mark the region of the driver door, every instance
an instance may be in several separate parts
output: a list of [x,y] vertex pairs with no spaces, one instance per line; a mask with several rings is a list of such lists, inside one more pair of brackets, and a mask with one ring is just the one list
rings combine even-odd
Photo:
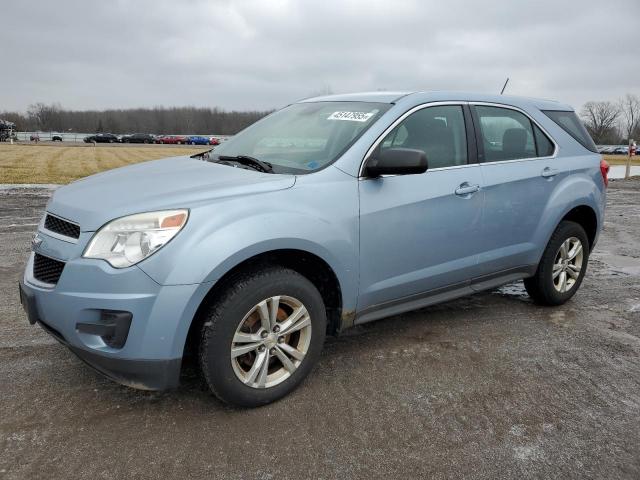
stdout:
[[429,168],[424,174],[384,176],[376,178],[361,178],[359,182],[360,210],[360,287],[358,309],[362,321],[386,315],[377,312],[393,313],[418,307],[431,296],[466,288],[477,272],[479,248],[478,236],[481,230],[484,196],[480,166],[476,162],[476,151],[469,111],[465,105],[452,104],[426,107],[414,112],[397,125],[380,143],[373,155],[381,149],[398,147],[424,150]]

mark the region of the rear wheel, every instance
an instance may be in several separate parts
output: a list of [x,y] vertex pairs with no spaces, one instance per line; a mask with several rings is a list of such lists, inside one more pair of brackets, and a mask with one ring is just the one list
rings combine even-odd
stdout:
[[552,236],[544,252],[535,275],[524,280],[525,288],[535,302],[544,305],[561,305],[571,298],[579,288],[586,272],[589,254],[589,244],[587,236],[584,230],[579,224],[569,221],[563,221],[558,226]]
[[326,326],[326,314],[321,295],[310,281],[294,271],[278,267],[271,267],[264,270],[240,275],[219,297],[210,309],[201,332],[200,355],[200,364],[206,380],[213,393],[225,402],[246,407],[255,407],[275,401],[292,391],[309,373],[318,359],[324,342]]

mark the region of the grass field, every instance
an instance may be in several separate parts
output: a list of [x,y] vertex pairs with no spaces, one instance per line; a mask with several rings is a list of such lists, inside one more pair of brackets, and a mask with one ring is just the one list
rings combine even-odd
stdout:
[[[629,156],[623,155],[603,155],[603,158],[611,165],[626,165]],[[640,165],[640,156],[636,156],[632,157],[632,165]]]
[[126,145],[75,145],[71,146],[59,145],[12,145],[0,142],[0,184],[30,183],[35,184],[65,184],[80,178],[103,171],[139,162],[173,156],[192,154],[209,149],[210,147],[169,146],[159,145],[132,146]]
[[[184,146],[149,145],[140,146],[120,145],[52,145],[12,145],[0,142],[0,184],[17,184],[21,183],[42,184],[64,184],[89,175],[133,163],[179,155],[191,154],[210,149],[205,146],[196,147]],[[625,165],[627,157],[620,155],[605,155],[604,158],[612,165]],[[640,165],[640,157],[634,157],[633,164]]]

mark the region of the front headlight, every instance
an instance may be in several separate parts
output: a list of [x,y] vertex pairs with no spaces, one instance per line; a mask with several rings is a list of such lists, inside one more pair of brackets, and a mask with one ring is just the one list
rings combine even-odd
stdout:
[[157,251],[172,239],[185,225],[188,217],[188,210],[170,210],[137,214],[113,220],[101,228],[92,238],[82,257],[101,259],[105,260],[116,268],[128,267],[137,263],[148,257]]

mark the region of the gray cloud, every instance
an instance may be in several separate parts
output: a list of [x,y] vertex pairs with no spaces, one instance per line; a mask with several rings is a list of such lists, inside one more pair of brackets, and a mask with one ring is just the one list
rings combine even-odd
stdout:
[[638,43],[638,0],[584,1],[525,1],[318,0],[171,1],[155,0],[113,2],[60,0],[53,2],[22,0],[3,4],[0,37],[3,48],[0,71],[0,110],[24,110],[32,102],[60,102],[64,107],[79,109],[165,105],[219,106],[230,109],[260,109],[277,107],[327,89],[336,92],[372,90],[458,90],[497,92],[507,76],[511,77],[508,94],[553,98],[579,106],[588,100],[613,99],[628,92],[640,94],[640,47]]

